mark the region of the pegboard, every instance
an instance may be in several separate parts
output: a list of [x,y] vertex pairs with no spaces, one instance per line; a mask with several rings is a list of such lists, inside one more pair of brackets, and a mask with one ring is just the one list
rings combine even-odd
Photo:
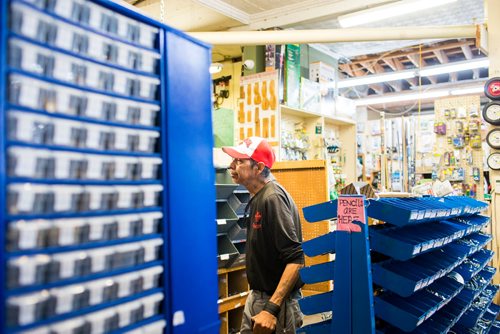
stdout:
[[[433,151],[436,158],[434,170],[440,180],[449,179],[456,189],[462,189],[464,195],[468,195],[467,186],[471,189],[476,189],[474,196],[470,196],[482,200],[484,196],[483,155],[481,147],[483,136],[481,129],[482,120],[480,116],[480,96],[465,96],[461,97],[441,99],[435,101],[435,128],[442,124],[446,124],[446,134],[436,134],[436,140]],[[464,172],[464,181],[453,181],[455,178],[449,175],[449,168],[463,168]],[[464,136],[464,143],[463,148],[458,148],[453,144],[454,140],[459,135]],[[473,168],[479,169],[479,180],[475,181],[473,177]],[[446,155],[447,151],[450,156],[452,152],[454,159],[450,158],[450,164],[448,167]],[[473,130],[472,124],[478,124],[478,130]],[[474,143],[478,143],[478,147],[474,148]],[[471,138],[467,141],[467,135]],[[455,143],[460,141],[456,140]]]
[[[325,160],[312,160],[308,161],[276,162],[271,171],[278,181],[290,194],[294,200],[299,210],[301,220],[303,241],[309,240],[329,232],[329,222],[308,223],[304,218],[302,211],[304,207],[324,202],[329,200],[328,193],[327,172]],[[307,294],[330,291],[333,288],[331,282],[323,282],[304,286],[303,291]],[[312,258],[306,256],[306,266],[322,263],[329,261],[330,255],[322,255]]]

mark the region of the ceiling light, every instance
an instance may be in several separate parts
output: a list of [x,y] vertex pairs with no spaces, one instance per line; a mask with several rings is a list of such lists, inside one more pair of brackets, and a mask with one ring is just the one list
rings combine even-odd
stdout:
[[338,88],[342,88],[379,83],[392,81],[406,79],[415,77],[416,75],[414,70],[409,70],[405,71],[400,71],[391,73],[376,75],[371,75],[344,80],[338,82],[337,85]]
[[222,71],[223,65],[222,63],[212,63],[209,68],[209,73],[212,74],[218,73]]
[[420,76],[430,76],[448,73],[456,72],[481,68],[489,67],[489,60],[484,58],[479,58],[481,59],[469,60],[440,65],[433,66],[428,68],[424,68],[419,71]]
[[405,93],[399,94],[395,94],[388,96],[384,96],[369,98],[364,98],[356,100],[355,101],[356,106],[378,105],[379,104],[401,102],[408,101],[412,101],[436,98],[449,96],[451,95],[455,96],[460,95],[477,94],[482,93],[484,88],[483,86],[473,87],[468,87],[453,89],[444,89],[421,92]]
[[458,1],[456,0],[404,0],[396,3],[380,6],[361,11],[356,12],[338,17],[339,25],[344,28],[351,27],[373,22],[380,21],[393,17],[416,12],[435,7]]

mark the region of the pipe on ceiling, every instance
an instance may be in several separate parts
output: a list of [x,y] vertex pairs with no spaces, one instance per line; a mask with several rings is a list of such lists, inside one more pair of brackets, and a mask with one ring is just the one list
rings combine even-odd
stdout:
[[213,32],[194,32],[188,33],[193,37],[214,45],[240,45],[292,44],[327,43],[383,41],[396,40],[444,39],[472,38],[476,37],[476,25],[462,25],[460,26],[428,26],[406,27],[372,28],[356,28],[334,29],[306,30],[283,30],[261,31],[235,31]]

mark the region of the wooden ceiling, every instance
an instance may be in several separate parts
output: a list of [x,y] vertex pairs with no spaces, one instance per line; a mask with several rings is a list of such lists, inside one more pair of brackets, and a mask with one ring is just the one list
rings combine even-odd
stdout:
[[[476,48],[474,39],[465,39],[463,40],[453,40],[424,45],[420,45],[376,55],[359,56],[351,59],[347,62],[339,65],[339,70],[344,78],[362,77],[362,76],[387,73],[411,69],[420,69],[430,66],[486,57]],[[370,84],[368,88],[361,90],[361,94],[356,91],[356,96],[378,95],[393,92],[399,92],[411,89],[420,85],[428,87],[439,84],[452,83],[458,84],[463,81],[470,81],[488,77],[488,73],[487,69],[477,69],[466,71],[427,77],[422,77],[420,83],[418,78],[412,78],[384,83]],[[349,96],[349,90],[345,90],[343,94]]]

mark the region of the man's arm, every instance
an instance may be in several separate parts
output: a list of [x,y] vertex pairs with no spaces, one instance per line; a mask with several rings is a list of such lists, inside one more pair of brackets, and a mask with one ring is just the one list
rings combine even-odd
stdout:
[[[283,302],[289,295],[299,278],[299,269],[303,267],[303,264],[295,263],[288,263],[282,275],[279,283],[273,295],[271,297],[269,301],[281,307]],[[274,315],[264,310],[252,318],[254,325],[253,329],[255,334],[262,334],[273,333],[276,327],[277,319]]]

